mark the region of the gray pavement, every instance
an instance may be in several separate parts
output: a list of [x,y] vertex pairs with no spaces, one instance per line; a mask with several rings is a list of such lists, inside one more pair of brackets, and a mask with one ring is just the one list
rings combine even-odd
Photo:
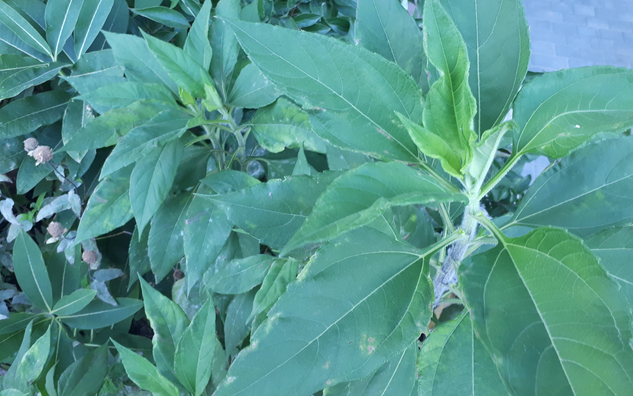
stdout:
[[633,68],[633,0],[524,0],[532,42],[532,55],[530,65],[530,71],[552,71],[560,69],[594,65],[609,65]]

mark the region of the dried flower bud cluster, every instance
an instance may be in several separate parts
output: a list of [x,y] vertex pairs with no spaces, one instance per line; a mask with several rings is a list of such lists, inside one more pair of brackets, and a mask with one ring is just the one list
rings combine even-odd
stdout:
[[48,225],[47,229],[48,233],[54,238],[58,238],[64,234],[66,230],[63,227],[61,223],[57,222],[52,222]]
[[37,139],[33,138],[29,138],[25,140],[24,139],[23,145],[24,143],[24,150],[30,153],[31,152],[36,149],[39,145]]
[[90,265],[95,264],[98,260],[98,256],[97,252],[91,250],[87,250],[82,253],[82,260],[88,264]]
[[53,152],[51,148],[47,146],[39,146],[32,152],[32,156],[36,161],[36,165],[47,163],[51,160],[53,156]]

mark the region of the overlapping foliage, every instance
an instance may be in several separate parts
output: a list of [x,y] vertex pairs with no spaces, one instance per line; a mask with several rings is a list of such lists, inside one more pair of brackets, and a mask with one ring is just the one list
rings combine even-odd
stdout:
[[[633,70],[603,66],[565,70],[526,78],[530,52],[529,32],[521,0],[430,0],[407,3],[394,0],[163,0],[7,0],[0,2],[0,332],[1,395],[330,395],[629,395],[633,386],[633,350],[631,346],[633,165]],[[532,183],[521,167],[538,156],[548,156],[552,165]]]

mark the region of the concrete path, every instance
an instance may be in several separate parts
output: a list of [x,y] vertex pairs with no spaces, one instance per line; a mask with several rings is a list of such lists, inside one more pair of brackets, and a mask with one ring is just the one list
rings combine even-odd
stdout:
[[524,0],[532,41],[532,54],[530,71],[552,71],[560,69],[594,65],[609,65],[633,68],[633,0]]

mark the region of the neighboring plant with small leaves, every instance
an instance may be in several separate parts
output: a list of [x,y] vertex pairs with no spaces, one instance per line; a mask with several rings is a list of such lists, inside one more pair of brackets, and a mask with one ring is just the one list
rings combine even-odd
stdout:
[[[521,0],[431,0],[411,2],[392,0],[28,0],[0,1],[0,260],[0,395],[157,395],[258,396],[629,395],[633,386],[632,311],[633,288],[633,70],[604,66],[528,75],[531,39]],[[535,181],[522,169],[537,158],[551,164]]]

